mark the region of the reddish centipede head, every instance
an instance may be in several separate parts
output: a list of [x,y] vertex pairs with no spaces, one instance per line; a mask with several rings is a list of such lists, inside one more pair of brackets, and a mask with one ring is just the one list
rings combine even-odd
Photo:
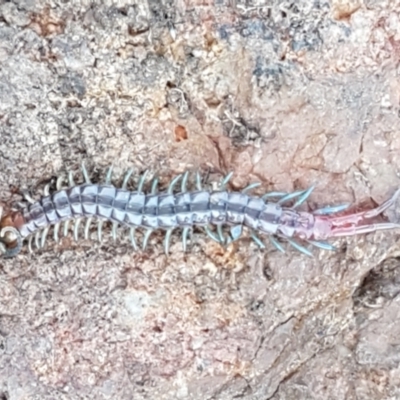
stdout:
[[3,228],[7,226],[18,228],[23,225],[24,221],[24,220],[23,216],[21,212],[9,209],[3,204],[0,203],[0,228]]

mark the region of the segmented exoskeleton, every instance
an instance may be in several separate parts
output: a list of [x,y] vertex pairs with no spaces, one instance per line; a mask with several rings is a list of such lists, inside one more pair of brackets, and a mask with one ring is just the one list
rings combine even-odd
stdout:
[[[328,250],[334,250],[333,246],[324,241],[329,238],[370,232],[383,229],[399,228],[400,225],[388,222],[373,224],[358,225],[361,221],[375,217],[392,205],[400,192],[399,189],[391,199],[375,209],[364,212],[337,217],[333,215],[348,208],[348,204],[323,208],[310,213],[296,210],[310,195],[314,187],[288,194],[279,192],[268,193],[261,197],[248,195],[248,192],[261,184],[253,183],[240,192],[231,192],[226,190],[226,186],[232,174],[227,175],[215,190],[207,190],[203,188],[199,174],[196,174],[196,191],[187,191],[188,173],[178,176],[172,180],[165,192],[157,193],[158,179],[153,180],[149,194],[143,191],[146,173],[140,177],[137,190],[129,191],[127,186],[133,170],[129,170],[125,176],[121,188],[111,185],[112,167],[108,171],[105,183],[95,184],[91,182],[86,167],[81,165],[85,183],[76,185],[70,172],[68,179],[69,187],[64,189],[62,176],[56,182],[57,191],[51,194],[47,185],[43,197],[36,202],[27,195],[24,197],[31,203],[21,211],[15,211],[2,216],[0,224],[0,254],[4,257],[14,257],[21,249],[23,240],[28,238],[29,249],[32,250],[33,239],[37,248],[43,248],[50,228],[54,225],[54,239],[58,242],[61,224],[64,223],[64,236],[68,234],[70,221],[74,222],[73,235],[77,241],[82,218],[86,218],[84,237],[88,238],[93,219],[98,219],[98,238],[101,242],[104,221],[112,221],[112,235],[115,241],[118,227],[123,226],[129,228],[129,234],[132,245],[136,251],[139,247],[136,240],[136,228],[144,229],[142,249],[146,249],[151,233],[158,228],[166,231],[164,242],[165,253],[169,251],[171,235],[174,229],[181,228],[183,251],[187,251],[187,240],[194,226],[202,226],[210,238],[224,245],[241,237],[244,225],[250,230],[250,234],[255,243],[262,248],[266,247],[258,235],[266,233],[277,250],[285,252],[278,238],[284,239],[298,250],[307,255],[312,256],[310,250],[294,241],[295,236],[314,246]],[[230,226],[229,234],[222,230],[225,225]],[[174,190],[180,180],[180,188],[176,194]],[[289,207],[284,205],[291,200],[295,202]],[[275,204],[269,200],[274,198],[278,200]]]

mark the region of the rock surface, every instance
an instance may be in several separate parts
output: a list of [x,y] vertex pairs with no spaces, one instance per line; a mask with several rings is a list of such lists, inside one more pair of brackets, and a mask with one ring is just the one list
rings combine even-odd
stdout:
[[[287,191],[317,185],[305,208],[350,201],[367,208],[385,200],[399,185],[400,152],[399,107],[400,1],[381,0],[251,1],[163,0],[103,2],[18,0],[0,3],[0,201],[19,201],[18,191],[29,190],[38,195],[44,184],[66,170],[77,171],[83,160],[98,179],[112,162],[117,178],[129,167],[161,176],[164,187],[173,176],[186,170],[208,170],[215,174],[233,171],[232,188],[238,190],[254,180],[262,183],[259,193],[272,190]],[[195,400],[390,399],[400,398],[400,319],[399,232],[383,232],[333,241],[339,250],[335,253],[317,250],[313,260],[288,247],[285,255],[270,248],[261,253],[247,238],[224,250],[199,232],[189,253],[184,255],[176,233],[169,258],[163,254],[161,233],[152,236],[148,253],[134,253],[123,231],[115,244],[107,234],[102,244],[84,238],[76,244],[67,237],[58,245],[49,239],[45,250],[0,262],[0,399],[191,399]]]

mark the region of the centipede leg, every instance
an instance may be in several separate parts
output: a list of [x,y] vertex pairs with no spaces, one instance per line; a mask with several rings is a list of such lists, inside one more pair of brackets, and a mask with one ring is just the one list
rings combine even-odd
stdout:
[[77,242],[78,241],[79,231],[80,224],[82,219],[81,218],[77,218],[79,219],[76,219],[74,226],[73,236],[75,241]]
[[40,249],[40,233],[42,232],[38,231],[37,231],[35,235],[35,245],[37,249]]
[[241,225],[231,226],[230,231],[231,241],[235,241],[239,239],[241,237],[243,230],[243,226]]
[[259,187],[262,184],[259,182],[255,182],[248,185],[248,186],[244,188],[241,192],[244,194],[250,191],[255,188]]
[[33,239],[33,236],[31,235],[28,240],[28,249],[29,253],[32,253],[33,251],[32,243]]
[[225,244],[226,241],[223,233],[222,225],[217,225],[217,232],[219,240],[219,241],[221,244]]
[[63,232],[63,236],[66,237],[68,235],[70,220],[66,220],[64,224]]
[[165,254],[168,255],[169,251],[170,242],[171,236],[173,229],[168,229],[166,232],[164,242],[164,246]]
[[326,242],[320,241],[307,240],[307,242],[314,246],[319,248],[322,249],[332,251],[336,251],[337,249],[332,245]]
[[84,163],[85,162],[82,162],[81,167],[83,176],[86,184],[90,184],[91,182],[91,180],[90,180],[88,172]]
[[285,238],[292,247],[293,247],[304,254],[310,257],[313,257],[313,255],[309,250],[295,242],[295,241],[287,237],[285,237]]
[[131,229],[130,227],[130,231],[129,233],[130,239],[132,246],[136,252],[137,250],[138,252],[138,248],[135,238],[135,229],[133,226]]
[[281,204],[293,199],[294,198],[300,196],[306,192],[307,191],[295,191],[295,192],[288,194],[281,198],[281,199],[276,203]]
[[202,186],[201,179],[199,172],[197,170],[196,175],[196,187],[198,191],[201,191],[202,190]]
[[49,196],[50,194],[50,184],[46,184],[44,188],[44,192],[43,190],[44,196]]
[[[330,237],[334,237],[347,236],[365,233],[373,232],[380,230],[399,229],[400,224],[392,223],[388,222],[384,223],[368,223],[364,220],[376,217],[395,204],[397,198],[400,194],[400,189],[398,189],[390,199],[373,209],[343,216],[329,218],[329,222],[331,223],[333,228],[329,234]],[[363,222],[363,226],[359,224]]]
[[123,180],[122,187],[122,189],[127,189],[127,185],[130,178],[134,170],[132,169],[134,168],[132,168],[128,170]]
[[179,180],[180,178],[181,180],[182,175],[179,175],[174,178],[173,178],[168,187],[167,192],[169,194],[173,194],[173,191],[175,186]]
[[153,229],[149,229],[145,232],[142,246],[143,251],[144,249],[145,251],[148,243],[148,241],[153,231]]
[[142,175],[139,180],[137,191],[140,192],[142,192],[143,187],[144,183],[149,171],[147,169]]
[[43,248],[45,244],[46,239],[49,231],[50,227],[46,227],[43,231],[42,233],[40,245],[40,248]]
[[222,180],[219,186],[219,190],[225,190],[227,184],[232,177],[233,175],[233,171],[232,171],[226,175]]
[[62,189],[62,186],[64,181],[64,177],[65,176],[61,175],[57,178],[56,185],[56,190],[58,191]]
[[89,217],[86,221],[85,227],[84,230],[84,237],[86,241],[89,237],[90,226],[92,222],[93,218],[91,217]]
[[108,168],[106,176],[105,183],[109,185],[111,184],[113,169],[113,165],[112,165]]
[[279,241],[275,239],[271,234],[269,237],[269,239],[270,241],[273,246],[279,251],[283,253],[285,253],[285,251],[283,247],[279,242]]
[[189,173],[190,172],[186,171],[183,176],[181,183],[181,192],[183,193],[187,191],[187,184]]
[[376,208],[370,210],[365,212],[364,217],[364,218],[369,219],[377,216],[381,214],[395,203],[397,199],[400,194],[400,189],[398,189],[393,195],[391,198],[386,201]]
[[69,171],[68,176],[68,183],[70,187],[74,187],[76,184],[74,180],[73,175],[71,171]]
[[292,207],[292,209],[294,209],[298,207],[306,201],[307,199],[311,194],[315,187],[316,186],[312,186],[304,192],[294,204]]
[[329,206],[319,209],[313,211],[312,214],[317,215],[328,215],[338,213],[343,211],[349,208],[350,207],[350,203],[348,203],[344,204],[335,206]]
[[265,245],[260,238],[256,235],[254,231],[251,231],[250,234],[251,237],[256,244],[260,249],[265,249],[266,246]]
[[55,224],[53,234],[54,240],[57,244],[59,241],[59,235],[60,223],[56,223],[58,224]]
[[157,189],[159,181],[158,178],[155,178],[152,183],[151,189],[150,193],[153,195],[157,193]]
[[274,198],[286,196],[288,194],[285,192],[271,192],[264,194],[261,198],[263,199],[261,200],[266,200],[270,198]]
[[116,242],[117,236],[118,223],[114,222],[112,225],[112,237],[114,242]]
[[22,194],[23,197],[28,203],[33,204],[35,203],[35,201],[30,195],[28,192],[29,191],[23,191]]
[[98,223],[98,227],[97,231],[98,241],[101,242],[102,240],[102,232],[104,221],[105,220],[99,220]]
[[205,226],[204,228],[207,235],[213,240],[218,243],[220,243],[220,240],[218,236],[214,234],[214,231],[213,233],[209,226]]
[[182,233],[182,244],[183,252],[186,252],[187,250],[187,238],[190,230],[191,233],[191,228],[189,227],[184,227]]

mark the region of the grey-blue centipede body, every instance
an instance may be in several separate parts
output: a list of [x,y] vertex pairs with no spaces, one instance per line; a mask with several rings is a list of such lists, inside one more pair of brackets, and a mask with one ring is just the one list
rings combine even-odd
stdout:
[[24,238],[51,225],[55,225],[69,219],[87,218],[94,217],[117,223],[130,228],[165,229],[182,228],[186,227],[229,224],[234,225],[244,225],[250,228],[264,233],[275,234],[277,230],[282,212],[282,208],[276,203],[266,203],[260,198],[240,193],[221,191],[212,192],[206,191],[198,191],[174,194],[163,193],[157,194],[148,194],[120,189],[113,186],[101,184],[83,184],[72,188],[58,191],[51,195],[42,198],[25,209],[23,215],[26,222],[19,230],[20,234]]
[[[227,191],[225,187],[231,175],[227,176],[216,190],[204,190],[197,175],[197,190],[191,191],[186,189],[188,173],[175,178],[165,192],[157,193],[157,180],[154,181],[150,193],[144,193],[143,188],[145,176],[140,178],[137,190],[129,191],[126,186],[132,172],[127,173],[121,188],[111,185],[111,168],[104,183],[94,184],[90,180],[84,165],[82,169],[86,183],[76,185],[70,174],[69,179],[69,188],[62,188],[61,180],[57,181],[57,191],[51,194],[46,187],[44,197],[35,202],[27,195],[30,204],[22,210],[9,215],[1,215],[0,246],[0,256],[7,257],[15,256],[21,248],[23,239],[29,238],[29,246],[31,250],[33,237],[37,247],[43,247],[50,227],[54,226],[54,239],[58,241],[60,225],[64,222],[64,236],[68,233],[69,222],[74,221],[74,236],[77,241],[81,219],[86,219],[84,234],[87,239],[93,218],[98,220],[98,236],[101,241],[103,221],[110,221],[113,225],[112,234],[115,239],[117,229],[121,226],[129,228],[129,235],[134,249],[138,249],[135,236],[137,227],[144,230],[142,246],[145,250],[152,231],[162,229],[166,231],[164,246],[167,254],[172,231],[178,228],[182,229],[183,250],[186,251],[188,236],[195,226],[204,227],[208,235],[222,245],[241,237],[243,227],[247,228],[257,245],[265,247],[258,235],[268,235],[273,245],[280,251],[284,250],[278,238],[285,239],[294,247],[307,255],[312,255],[309,250],[292,239],[296,237],[306,241],[310,244],[328,250],[335,249],[328,243],[323,241],[328,238],[370,232],[380,229],[388,229],[399,228],[398,224],[387,222],[363,225],[358,224],[363,221],[377,216],[394,203],[399,191],[389,200],[375,209],[364,212],[342,216],[333,215],[345,210],[349,205],[326,207],[310,213],[296,210],[309,196],[314,188],[289,194],[274,192],[260,197],[247,194],[259,184],[251,184],[241,192]],[[181,180],[180,192],[174,193],[174,187]],[[230,231],[227,235],[221,228],[226,225],[230,226]],[[286,207],[285,203],[297,199],[291,207]],[[270,198],[277,198],[278,202],[271,202]]]

